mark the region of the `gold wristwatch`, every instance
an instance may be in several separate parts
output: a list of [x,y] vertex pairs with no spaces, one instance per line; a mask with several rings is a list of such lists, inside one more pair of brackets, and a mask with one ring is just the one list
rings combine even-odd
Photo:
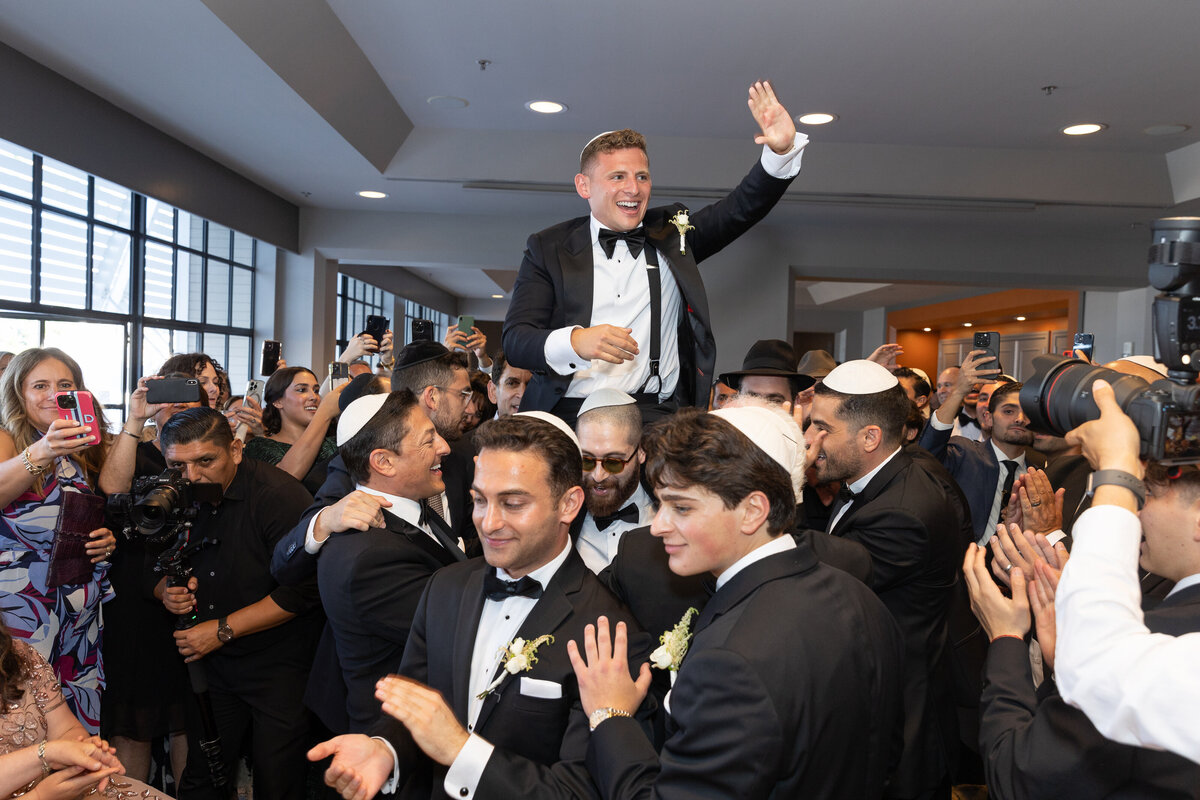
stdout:
[[594,731],[600,723],[612,717],[621,717],[632,718],[633,715],[629,712],[621,709],[610,707],[601,707],[593,711],[589,716],[589,722],[590,730]]

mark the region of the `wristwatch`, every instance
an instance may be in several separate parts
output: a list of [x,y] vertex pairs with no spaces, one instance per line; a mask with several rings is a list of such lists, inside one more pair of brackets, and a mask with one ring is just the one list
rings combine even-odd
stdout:
[[218,620],[218,624],[217,635],[218,639],[222,644],[226,644],[232,641],[235,637],[234,632],[227,622],[227,617],[222,616]]
[[1130,473],[1122,470],[1108,469],[1094,472],[1089,475],[1086,490],[1086,497],[1092,498],[1096,489],[1102,485],[1113,485],[1128,489],[1135,496],[1139,511],[1144,507],[1146,496],[1145,488],[1143,482]]
[[589,722],[590,730],[594,731],[600,723],[612,717],[622,717],[631,718],[633,715],[629,712],[621,709],[610,707],[601,707],[593,711],[589,717]]

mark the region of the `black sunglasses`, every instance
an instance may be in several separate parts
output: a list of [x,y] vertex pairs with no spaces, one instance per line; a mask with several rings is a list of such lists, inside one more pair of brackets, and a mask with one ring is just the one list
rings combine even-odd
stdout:
[[608,457],[600,459],[588,456],[582,456],[582,463],[584,473],[593,471],[598,463],[602,466],[605,471],[615,475],[621,473],[625,467],[637,454],[637,449],[632,455],[623,460],[616,457]]

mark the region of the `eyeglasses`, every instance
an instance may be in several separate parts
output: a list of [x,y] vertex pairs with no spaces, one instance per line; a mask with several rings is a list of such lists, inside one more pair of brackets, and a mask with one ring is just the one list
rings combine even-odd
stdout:
[[439,386],[435,386],[433,387],[451,394],[457,394],[465,398],[470,398],[474,390],[470,387],[459,390],[454,390],[447,387]]
[[608,457],[600,459],[588,456],[582,456],[582,463],[584,473],[592,472],[599,463],[606,472],[615,475],[621,473],[625,467],[637,454],[637,449],[632,455],[623,460],[616,457]]

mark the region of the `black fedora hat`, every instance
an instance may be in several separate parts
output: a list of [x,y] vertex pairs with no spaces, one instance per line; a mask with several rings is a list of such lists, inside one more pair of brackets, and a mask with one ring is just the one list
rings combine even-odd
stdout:
[[749,375],[777,376],[789,379],[796,393],[814,385],[814,379],[797,371],[796,366],[797,358],[791,344],[781,340],[758,340],[750,348],[745,356],[741,370],[724,373],[719,376],[720,381],[733,389],[739,389],[743,377]]

